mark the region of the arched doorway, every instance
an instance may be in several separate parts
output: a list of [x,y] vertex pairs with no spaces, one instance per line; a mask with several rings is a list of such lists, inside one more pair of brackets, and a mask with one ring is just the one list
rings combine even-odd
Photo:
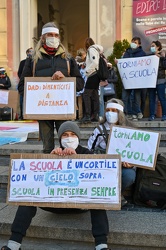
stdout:
[[85,39],[89,36],[89,0],[77,1],[79,0],[51,0],[53,1],[38,0],[38,37],[40,37],[41,31],[43,24],[50,21],[54,21],[60,29],[61,39],[62,42],[69,52],[74,56],[75,56],[78,49],[84,47],[84,43]]

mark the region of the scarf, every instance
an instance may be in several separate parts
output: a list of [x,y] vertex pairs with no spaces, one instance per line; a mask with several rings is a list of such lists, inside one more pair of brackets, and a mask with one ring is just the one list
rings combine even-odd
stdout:
[[43,47],[46,52],[50,55],[55,55],[55,54],[57,51],[57,49],[48,47],[46,44],[43,44]]

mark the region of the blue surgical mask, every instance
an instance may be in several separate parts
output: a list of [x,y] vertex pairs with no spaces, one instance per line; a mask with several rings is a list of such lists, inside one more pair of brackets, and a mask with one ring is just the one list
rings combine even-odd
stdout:
[[154,47],[150,47],[150,51],[153,53],[157,52],[156,51],[156,48]]
[[131,41],[130,46],[132,49],[136,49],[137,48],[137,44],[136,44],[132,42]]

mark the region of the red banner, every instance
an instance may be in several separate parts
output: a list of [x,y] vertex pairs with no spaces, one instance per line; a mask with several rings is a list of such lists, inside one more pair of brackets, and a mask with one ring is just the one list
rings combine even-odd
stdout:
[[148,16],[150,15],[163,14],[161,13],[166,14],[166,0],[162,1],[163,0],[153,0],[149,1],[141,0],[135,0],[137,1],[133,1],[133,17]]

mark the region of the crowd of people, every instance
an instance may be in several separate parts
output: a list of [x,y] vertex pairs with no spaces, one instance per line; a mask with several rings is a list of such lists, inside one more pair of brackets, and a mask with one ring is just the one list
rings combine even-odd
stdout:
[[[134,126],[131,120],[142,119],[144,113],[145,103],[147,92],[149,93],[150,113],[150,120],[155,120],[155,105],[156,91],[162,107],[162,121],[166,120],[165,76],[165,72],[162,67],[160,62],[159,67],[156,89],[135,89],[127,90],[122,87],[122,100],[117,99],[116,84],[118,80],[117,72],[110,62],[106,62],[109,70],[109,77],[105,81],[105,86],[113,82],[114,94],[111,96],[104,97],[104,86],[100,85],[101,81],[97,73],[100,53],[103,53],[103,47],[95,43],[93,39],[89,37],[85,40],[85,48],[79,49],[75,60],[66,50],[60,40],[59,30],[54,23],[50,22],[43,26],[41,36],[34,50],[30,48],[22,70],[21,76],[19,70],[19,92],[23,99],[24,91],[24,76],[45,77],[52,77],[53,80],[59,80],[69,76],[67,61],[69,62],[70,68],[70,77],[76,77],[76,84],[82,84],[83,88],[81,91],[77,92],[77,96],[82,96],[83,104],[83,116],[80,122],[83,123],[100,121],[99,129],[95,128],[88,141],[87,147],[80,146],[80,130],[78,125],[74,121],[54,120],[38,120],[41,139],[43,143],[43,153],[60,155],[62,157],[75,154],[93,154],[96,147],[102,150],[106,150],[107,140],[103,138],[104,129],[109,133],[111,124],[116,124],[122,126]],[[19,250],[24,236],[31,223],[32,219],[36,215],[37,207],[29,206],[19,206],[11,229],[12,233],[7,245],[2,247],[1,250]],[[107,214],[105,210],[96,210],[90,209],[92,229],[95,245],[95,250],[108,250],[107,237],[109,232],[109,228]],[[136,167],[126,162],[122,162],[122,205],[127,203],[123,196],[125,189],[134,183],[136,176]],[[123,55],[123,58],[136,57],[140,57],[146,55],[141,46],[141,41],[139,37],[133,37],[130,46]],[[151,45],[151,53],[157,55],[160,59],[165,56],[159,41],[153,41]],[[54,129],[56,129],[59,140],[59,147],[55,149],[54,138]],[[58,210],[51,208],[46,210],[52,212],[58,212]],[[23,119],[23,114],[21,109],[20,117]],[[0,69],[0,80],[1,75],[4,70]],[[7,84],[9,89],[11,84]]]

